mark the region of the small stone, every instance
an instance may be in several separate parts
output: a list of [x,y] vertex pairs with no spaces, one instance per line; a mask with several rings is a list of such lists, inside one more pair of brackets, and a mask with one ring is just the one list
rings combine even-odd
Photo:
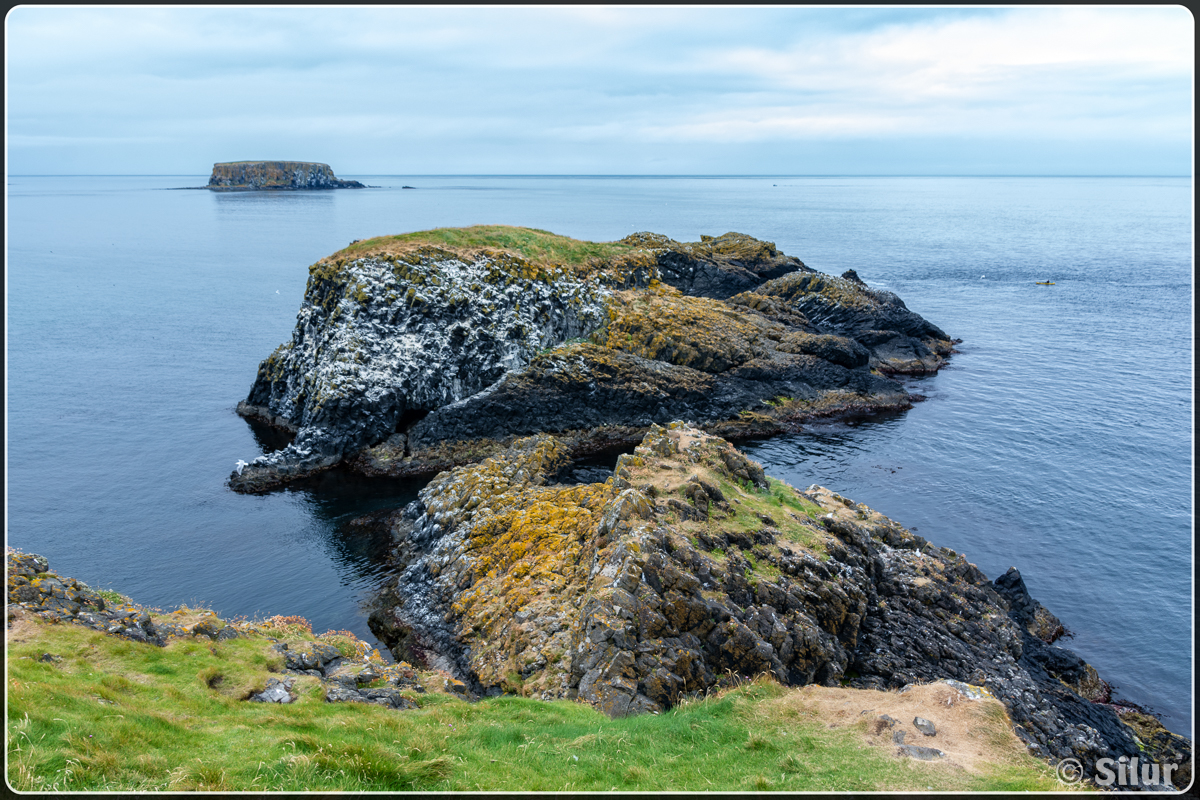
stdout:
[[336,683],[329,683],[326,688],[325,701],[330,703],[341,702],[366,702],[366,698],[356,690],[349,688],[342,684]]
[[878,734],[882,732],[886,729],[893,729],[899,721],[885,714],[876,717],[871,723],[871,733]]
[[906,736],[906,731],[902,730],[897,730],[899,731],[894,731],[892,737],[893,743],[900,745],[904,745],[904,740]]
[[913,745],[905,745],[901,744],[898,748],[898,754],[921,760],[929,761],[945,757],[944,752],[936,748],[925,747]]
[[285,704],[293,702],[296,697],[290,693],[292,681],[281,681],[272,677],[267,683],[263,691],[250,697],[250,702],[277,703]]
[[220,631],[219,622],[214,616],[213,618],[207,618],[193,626],[191,630],[192,636],[205,636],[213,640],[216,640]]
[[915,717],[912,724],[923,734],[930,737],[935,736],[937,732],[934,723],[926,719],[919,717]]

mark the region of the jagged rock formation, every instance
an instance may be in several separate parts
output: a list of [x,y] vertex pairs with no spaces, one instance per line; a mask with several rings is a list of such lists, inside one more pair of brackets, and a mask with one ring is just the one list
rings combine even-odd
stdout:
[[[215,642],[244,637],[265,637],[274,643],[269,649],[280,656],[282,670],[292,676],[307,675],[317,678],[324,686],[324,701],[369,703],[400,710],[416,709],[417,705],[400,693],[405,690],[426,694],[428,684],[436,691],[471,699],[465,683],[442,675],[420,674],[405,662],[386,664],[374,647],[345,631],[333,631],[313,637],[306,621],[298,617],[276,617],[260,622],[222,620],[212,610],[179,610],[169,613],[141,606],[110,591],[108,598],[77,580],[51,572],[46,557],[9,550],[6,556],[7,599],[6,610],[10,629],[14,621],[29,615],[49,624],[74,624],[147,645],[166,647],[174,641],[202,638]],[[291,691],[296,679],[268,679],[265,688],[242,698],[254,702],[289,704],[297,698]],[[293,635],[291,641],[279,641],[277,634]],[[42,660],[62,660],[47,652]]]
[[219,191],[254,190],[318,190],[344,188],[366,188],[358,181],[338,179],[327,164],[311,162],[279,161],[242,161],[215,163],[207,188]]
[[667,429],[655,425],[632,455],[623,455],[606,483],[566,485],[553,482],[569,461],[567,447],[550,435],[533,436],[478,464],[445,472],[428,485],[414,503],[391,519],[398,579],[380,597],[369,623],[398,658],[449,670],[483,695],[509,691],[542,698],[576,698],[615,716],[661,709],[718,684],[723,675],[752,676],[766,671],[791,686],[810,683],[884,689],[948,678],[983,686],[1003,702],[1030,751],[1052,760],[1074,757],[1090,770],[1098,758],[1140,755],[1188,761],[1191,744],[1161,728],[1139,731],[1093,694],[1101,684],[1090,665],[1037,635],[1062,626],[1028,594],[1015,569],[993,583],[963,556],[933,545],[871,509],[815,485],[802,492],[774,480],[725,441],[674,422]]
[[735,232],[687,244],[644,232],[613,243],[581,242],[541,231],[499,227],[448,229],[361,241],[313,266],[293,337],[265,360],[239,413],[297,434],[289,447],[241,466],[229,479],[235,491],[262,491],[344,461],[372,475],[426,475],[497,452],[518,436],[554,431],[578,455],[638,442],[651,423],[685,418],[725,436],[766,435],[791,430],[808,418],[907,409],[911,398],[883,373],[923,373],[938,370],[953,347],[947,334],[910,311],[891,293],[871,290],[859,281],[820,274],[767,243]]
[[173,637],[206,636],[214,640],[236,637],[238,633],[210,612],[184,626],[175,620],[154,619],[148,610],[123,598],[108,599],[82,582],[50,571],[47,559],[35,554],[11,552],[6,555],[7,603],[10,615],[17,607],[32,612],[51,622],[71,622],[135,641],[163,646]]

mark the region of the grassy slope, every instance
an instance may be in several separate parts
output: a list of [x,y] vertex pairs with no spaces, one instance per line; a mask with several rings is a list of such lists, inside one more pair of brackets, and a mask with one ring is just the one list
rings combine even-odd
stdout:
[[[660,715],[610,720],[583,704],[502,697],[468,703],[444,693],[410,694],[423,708],[403,712],[359,704],[327,704],[316,678],[298,677],[294,705],[246,703],[238,698],[262,686],[281,661],[266,638],[174,640],[165,649],[128,641],[72,625],[46,625],[27,617],[8,633],[7,781],[16,790],[652,790],[1051,790],[1057,787],[1048,769],[1023,753],[999,707],[979,712],[979,736],[1008,743],[1002,757],[975,768],[899,760],[888,745],[871,746],[865,731],[869,714],[832,727],[829,716],[805,699],[821,688],[787,689],[762,679]],[[39,661],[44,652],[61,660]]]
[[547,265],[582,265],[593,259],[607,259],[636,252],[638,248],[618,243],[598,243],[579,240],[536,229],[497,225],[481,225],[462,228],[441,228],[405,234],[375,237],[357,242],[330,256],[326,259],[351,258],[386,253],[399,253],[424,245],[442,248],[453,251],[468,251],[482,249],[500,249],[514,253],[536,264]]

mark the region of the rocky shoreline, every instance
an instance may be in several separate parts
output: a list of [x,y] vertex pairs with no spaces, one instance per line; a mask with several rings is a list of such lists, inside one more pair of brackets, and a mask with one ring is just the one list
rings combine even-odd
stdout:
[[[225,620],[210,610],[182,608],[170,613],[144,607],[114,592],[99,592],[77,580],[51,571],[47,559],[38,555],[10,551],[6,554],[7,628],[26,615],[47,624],[73,624],[149,646],[164,647],[179,639],[223,642],[231,639],[258,638],[273,642],[269,650],[278,655],[280,678],[271,678],[259,688],[248,692],[241,699],[251,702],[289,704],[297,699],[293,689],[298,676],[311,676],[321,682],[325,703],[358,702],[405,710],[418,707],[404,692],[440,691],[460,697],[468,697],[466,685],[448,676],[419,672],[406,662],[386,663],[373,647],[346,631],[335,631],[314,637],[306,621],[298,617],[275,617],[263,621]],[[57,654],[43,653],[42,660],[49,662],[61,659]]]
[[[521,439],[494,457],[440,474],[408,508],[372,517],[392,533],[395,578],[376,599],[368,623],[398,661],[388,665],[352,634],[276,638],[299,618],[226,622],[207,610],[161,613],[50,572],[44,557],[10,552],[7,559],[8,625],[28,614],[46,623],[74,623],[154,648],[182,639],[221,641],[245,636],[270,638],[282,672],[240,699],[263,703],[293,703],[297,679],[316,679],[324,701],[366,703],[403,711],[418,707],[411,692],[439,691],[467,700],[503,694],[584,702],[613,717],[662,710],[766,673],[785,686],[813,685],[905,693],[930,684],[952,688],[948,702],[983,697],[998,699],[1028,752],[1052,764],[1078,763],[1086,780],[1104,779],[1095,767],[1106,759],[1175,765],[1170,782],[1124,787],[1165,792],[1191,783],[1192,743],[1164,728],[1152,714],[1113,701],[1109,687],[1090,665],[1058,644],[1066,628],[1029,594],[1016,568],[991,581],[962,555],[936,546],[882,515],[818,485],[800,491],[775,480],[726,442],[681,422],[662,427],[652,424],[642,443],[609,473],[572,464],[567,446],[548,434]],[[871,733],[890,736],[898,756],[940,761],[940,748],[913,744],[885,713],[871,722]]]
[[887,690],[948,679],[984,689],[1002,702],[1028,751],[1053,763],[1073,758],[1092,780],[1099,760],[1140,757],[1143,762],[1180,764],[1174,785],[1190,784],[1191,742],[1164,729],[1152,715],[1112,703],[1108,686],[1089,664],[1054,642],[1065,633],[1060,621],[1030,597],[1016,568],[991,581],[962,555],[935,546],[873,510],[816,485],[801,492],[774,480],[723,440],[679,423],[652,428],[633,455],[622,456],[608,481],[586,485],[556,482],[570,465],[567,448],[547,434],[528,438],[486,461],[442,474],[410,506],[390,518],[397,580],[378,598],[371,629],[403,660],[447,670],[483,696],[512,692],[545,699],[568,698],[591,703],[612,716],[659,711],[720,684],[722,677],[768,673],[786,685],[817,684]]
[[852,271],[841,277],[820,274],[768,243],[734,232],[688,244],[644,232],[613,243],[580,242],[539,230],[498,227],[441,230],[361,241],[313,265],[293,336],[262,363],[253,386],[237,412],[295,436],[286,448],[238,465],[228,483],[237,492],[264,492],[338,464],[375,476],[427,476],[499,452],[519,437],[548,431],[570,445],[574,458],[638,443],[652,424],[684,419],[730,439],[795,431],[804,421],[903,410],[914,400],[891,375],[936,373],[953,350],[954,340],[889,292],[870,289]]

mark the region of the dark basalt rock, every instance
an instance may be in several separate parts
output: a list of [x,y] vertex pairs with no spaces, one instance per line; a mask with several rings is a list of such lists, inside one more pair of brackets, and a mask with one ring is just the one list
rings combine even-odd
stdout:
[[[795,429],[807,419],[902,410],[911,404],[904,387],[878,373],[935,371],[952,348],[944,333],[907,309],[894,295],[815,271],[767,243],[735,232],[687,244],[643,232],[612,244],[622,255],[566,264],[536,262],[509,251],[412,245],[396,253],[370,239],[313,266],[293,337],[260,365],[257,377],[238,413],[295,435],[288,446],[237,467],[228,484],[237,491],[264,491],[343,462],[369,475],[426,475],[496,453],[516,437],[546,431],[567,434],[575,457],[637,443],[652,424],[683,418],[728,437],[765,436]],[[563,237],[515,229],[561,243]]]
[[838,278],[813,272],[795,272],[767,282],[748,293],[731,298],[729,302],[755,307],[768,316],[795,320],[802,316],[810,326],[825,333],[852,338],[871,352],[871,365],[886,374],[923,374],[936,372],[953,349],[950,337],[939,328],[908,309],[902,300],[892,292],[870,289],[858,276]]
[[702,235],[700,243],[680,243],[658,234],[638,233],[625,238],[623,242],[649,248],[653,253],[663,281],[679,289],[686,295],[723,300],[760,285],[765,281],[796,271],[815,272],[797,258],[780,253],[773,243],[758,240],[744,234],[731,232],[717,237]]
[[[815,485],[802,492],[768,481],[759,467],[721,440],[676,422],[665,428],[654,426],[633,454],[620,457],[610,479],[601,485],[553,484],[568,456],[565,446],[547,434],[525,439],[481,463],[441,474],[393,525],[397,578],[377,600],[370,627],[397,657],[449,670],[478,696],[513,690],[534,697],[580,699],[613,716],[662,710],[735,677],[770,673],[783,683],[891,689],[946,679],[973,694],[1000,699],[1030,751],[1052,762],[1073,757],[1090,769],[1101,757],[1190,755],[1190,742],[1147,725],[1140,734],[1109,705],[1089,701],[1079,690],[1090,668],[1072,653],[1033,636],[1026,622],[1039,611],[1012,572],[993,583],[962,556],[937,547],[880,514]],[[923,749],[908,744],[912,757],[928,757]],[[743,529],[751,517],[762,524],[756,531]]]
[[123,600],[111,602],[79,580],[51,573],[47,560],[38,555],[13,552],[7,555],[7,598],[10,617],[18,607],[47,621],[75,623],[109,634],[152,645],[165,646],[170,637],[204,636],[210,639],[222,640],[238,635],[212,614],[206,615],[189,627],[166,619],[153,620],[146,608]]

